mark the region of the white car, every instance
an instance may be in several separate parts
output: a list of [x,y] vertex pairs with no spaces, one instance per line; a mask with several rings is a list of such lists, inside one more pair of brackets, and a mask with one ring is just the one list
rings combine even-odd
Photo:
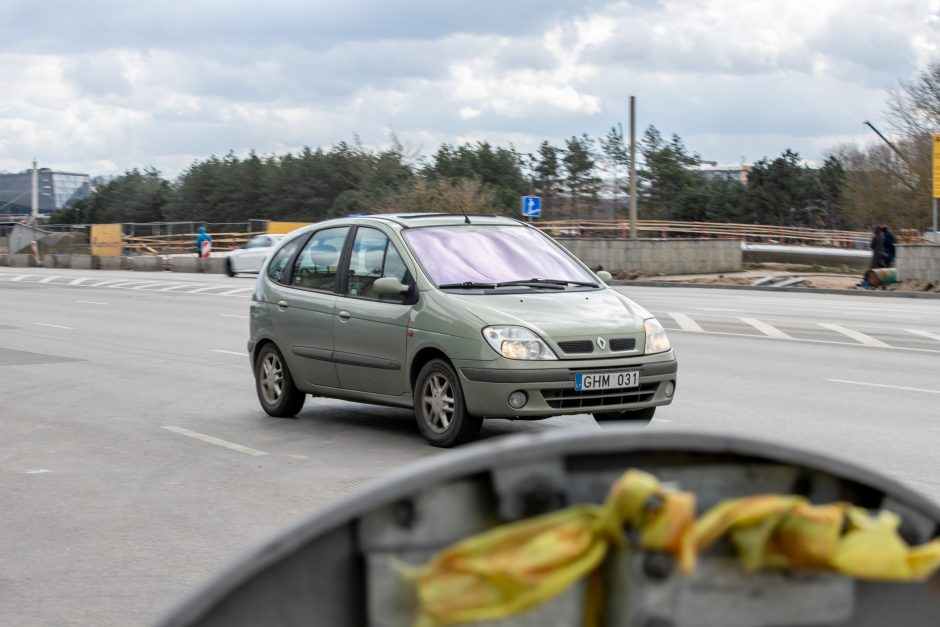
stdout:
[[281,234],[260,234],[253,237],[241,247],[226,254],[227,261],[226,268],[228,276],[234,276],[239,273],[258,273],[267,257],[285,236]]

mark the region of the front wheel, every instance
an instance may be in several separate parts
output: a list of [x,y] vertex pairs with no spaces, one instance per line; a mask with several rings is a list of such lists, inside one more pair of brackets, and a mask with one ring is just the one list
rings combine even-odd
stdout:
[[256,390],[261,405],[265,412],[274,417],[293,417],[299,412],[304,403],[306,395],[296,387],[281,353],[274,344],[266,344],[260,351],[255,363]]
[[654,415],[656,407],[648,407],[642,409],[611,412],[595,412],[593,416],[598,424],[608,424],[616,422],[650,422]]
[[235,277],[237,273],[234,268],[234,265],[231,258],[226,258],[226,274],[230,277]]
[[479,432],[482,425],[482,418],[470,415],[467,411],[458,377],[452,366],[444,360],[434,359],[426,364],[419,372],[414,389],[414,400],[417,423],[422,434],[432,446],[449,447],[464,443],[474,438]]

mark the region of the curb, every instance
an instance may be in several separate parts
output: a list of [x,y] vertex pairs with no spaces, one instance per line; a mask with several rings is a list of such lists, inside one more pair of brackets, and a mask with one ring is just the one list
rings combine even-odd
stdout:
[[674,281],[645,281],[613,280],[610,285],[617,286],[662,287],[676,287],[710,289],[748,290],[781,293],[807,293],[845,295],[868,297],[889,297],[927,299],[940,299],[940,293],[930,292],[910,292],[894,290],[875,289],[871,290],[856,290],[829,288],[786,287],[778,288],[762,286],[733,285],[721,284],[705,284]]

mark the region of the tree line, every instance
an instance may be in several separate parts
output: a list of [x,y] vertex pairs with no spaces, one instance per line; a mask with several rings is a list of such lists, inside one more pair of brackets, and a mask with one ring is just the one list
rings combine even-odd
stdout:
[[[215,156],[194,162],[174,180],[167,180],[154,168],[133,169],[99,187],[91,196],[51,216],[54,223],[190,221],[218,223],[261,220],[314,221],[351,214],[420,211],[519,214],[521,195],[541,196],[544,219],[604,219],[626,215],[629,156],[622,130],[613,126],[604,137],[572,136],[559,146],[544,140],[533,154],[522,154],[514,146],[500,147],[484,141],[459,145],[443,144],[430,156],[409,154],[393,135],[390,149],[370,150],[357,141],[281,155]],[[654,125],[647,128],[638,144],[638,206],[641,219],[733,222],[835,229],[864,229],[875,223],[890,222],[897,228],[925,229],[930,223],[931,133],[940,132],[940,62],[932,64],[890,96],[886,118],[898,139],[893,147],[873,142],[868,148],[852,145],[834,146],[818,169],[806,166],[798,153],[786,148],[777,158],[763,158],[750,167],[746,181],[703,177],[701,156],[690,151],[678,135],[664,136]]]

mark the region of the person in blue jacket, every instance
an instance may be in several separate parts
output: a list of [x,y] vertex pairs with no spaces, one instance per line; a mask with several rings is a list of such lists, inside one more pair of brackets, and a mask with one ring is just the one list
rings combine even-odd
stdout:
[[[197,251],[197,255],[201,257],[208,257],[212,242],[212,237],[208,234],[206,228],[203,226],[199,226],[195,244]],[[203,242],[208,242],[209,246],[203,252]]]

